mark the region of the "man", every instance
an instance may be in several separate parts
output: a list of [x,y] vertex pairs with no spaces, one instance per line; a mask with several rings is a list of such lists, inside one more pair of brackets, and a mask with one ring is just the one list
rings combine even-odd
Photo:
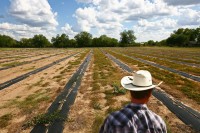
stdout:
[[111,113],[106,119],[100,130],[100,133],[165,133],[167,132],[165,123],[164,122],[161,117],[154,113],[152,111],[147,108],[146,104],[149,100],[150,96],[152,95],[152,91],[155,87],[160,85],[162,82],[161,82],[157,85],[153,85],[152,82],[152,78],[150,72],[149,72],[145,70],[139,70],[132,76],[126,76],[122,78],[121,83],[121,84],[125,89],[130,90],[131,96],[131,103],[126,106],[122,109],[118,111]]

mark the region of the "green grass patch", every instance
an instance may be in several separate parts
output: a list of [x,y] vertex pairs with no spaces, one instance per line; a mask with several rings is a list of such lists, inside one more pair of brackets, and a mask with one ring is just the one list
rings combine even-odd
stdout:
[[59,111],[55,111],[57,112],[54,112],[50,114],[40,114],[34,117],[30,120],[26,122],[23,126],[24,129],[34,126],[38,124],[40,124],[44,125],[53,123],[54,121],[59,119],[62,120],[62,119],[64,120],[59,113]]
[[16,106],[16,107],[20,108],[23,113],[30,113],[35,109],[37,109],[40,103],[45,101],[49,101],[50,99],[50,97],[43,92],[44,93],[42,93],[38,91],[39,92],[30,95],[23,100],[18,99],[21,97],[16,97],[16,99],[8,101],[5,105],[1,106],[0,109],[4,108],[8,108],[12,106]]
[[112,86],[114,90],[113,93],[116,95],[122,95],[126,94],[127,91],[123,88],[119,87],[119,84],[118,86],[115,82]]
[[17,101],[17,107],[18,107],[23,110],[23,112],[31,113],[33,109],[36,109],[41,102],[50,100],[49,96],[45,95],[42,95],[45,93],[35,93],[37,94],[33,94],[29,96],[22,101]]

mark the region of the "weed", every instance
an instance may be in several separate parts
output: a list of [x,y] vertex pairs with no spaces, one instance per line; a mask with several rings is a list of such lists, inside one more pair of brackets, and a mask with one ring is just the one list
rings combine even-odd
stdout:
[[34,126],[38,124],[47,125],[45,124],[50,124],[56,120],[61,119],[59,120],[63,119],[61,116],[59,111],[55,111],[57,112],[54,112],[50,114],[40,114],[34,117],[30,120],[26,122],[23,126],[24,130],[25,129],[29,127]]
[[97,110],[101,110],[102,108],[100,103],[96,102],[93,104],[93,108]]
[[28,89],[32,89],[33,87],[40,86],[43,81],[43,79],[40,79],[39,81],[29,86],[31,87]]
[[17,99],[22,97],[20,96],[16,96]]
[[35,69],[35,66],[32,66],[32,67],[24,69],[23,70],[23,71],[27,71]]
[[97,115],[95,118],[95,119],[92,126],[92,133],[96,133],[99,132],[100,126],[103,124],[104,118],[102,115]]
[[111,113],[117,111],[121,109],[120,107],[114,107],[116,108],[110,107],[108,108],[106,113],[110,114]]
[[40,94],[35,93],[37,94],[33,94],[29,96],[24,100],[22,101],[18,101],[17,104],[19,108],[23,110],[23,112],[28,112],[26,113],[33,112],[31,111],[35,108],[37,108],[38,105],[40,105],[38,104],[44,101],[48,101],[50,98],[47,96],[46,95],[42,96],[44,94],[42,93],[38,93]]
[[12,119],[13,115],[11,114],[6,114],[0,117],[0,128],[4,128],[4,127],[8,126],[10,120]]
[[[140,67],[144,66],[148,66],[148,68],[145,67],[145,69],[148,69],[151,73],[153,76],[153,77],[157,79],[165,82],[169,87],[179,90],[183,93],[189,98],[193,99],[194,100],[199,104],[200,104],[199,88],[199,84],[188,79],[182,77],[174,73],[172,73],[168,71],[161,69],[159,69],[154,67],[149,65],[145,65],[145,64],[131,58],[129,58],[121,54],[115,52],[109,51],[110,54],[121,60],[126,63],[130,66],[132,65],[136,65],[136,64]],[[181,87],[176,85],[181,81]],[[167,93],[172,94],[171,91],[167,91]],[[126,54],[128,53],[124,51],[123,53]],[[133,52],[128,52],[131,53]]]
[[45,87],[49,86],[50,83],[48,82],[45,83],[41,85],[41,87]]
[[23,64],[23,62],[12,62],[10,63],[2,64],[3,67],[12,67]]
[[100,85],[98,83],[94,83],[93,86],[92,90],[94,90],[92,91],[100,90]]
[[130,101],[125,101],[121,102],[121,105],[124,106],[130,103]]
[[121,88],[115,83],[112,85],[114,90],[113,93],[117,95],[122,95],[126,94],[127,91],[125,89]]
[[165,119],[164,120],[166,124],[167,129],[167,133],[172,133],[171,128],[168,121]]

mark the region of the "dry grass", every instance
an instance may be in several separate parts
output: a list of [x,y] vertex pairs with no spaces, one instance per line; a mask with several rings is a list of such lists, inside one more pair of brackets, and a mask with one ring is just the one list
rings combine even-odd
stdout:
[[[164,81],[164,83],[172,89],[174,89],[178,91],[183,94],[189,98],[195,100],[199,105],[200,103],[200,85],[199,83],[182,77],[176,74],[169,72],[165,70],[156,68],[152,66],[148,65],[145,64],[135,60],[131,58],[126,57],[121,54],[117,54],[113,52],[107,51],[108,52],[112,55],[116,57],[126,63],[130,66],[138,64],[139,68],[141,69],[145,69],[150,71],[155,79],[162,81]],[[171,94],[171,95],[175,97],[177,96],[173,95],[173,91],[166,89],[167,93]],[[165,89],[164,87],[163,89]]]

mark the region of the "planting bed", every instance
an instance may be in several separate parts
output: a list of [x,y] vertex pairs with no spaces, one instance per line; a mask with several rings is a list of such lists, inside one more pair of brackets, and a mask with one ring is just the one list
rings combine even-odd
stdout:
[[[198,67],[188,66],[184,64],[180,64],[179,62],[179,64],[170,62],[166,57],[166,61],[165,59],[160,60],[159,58],[154,58],[151,56],[147,56],[135,54],[134,51],[121,50],[117,51],[116,49],[116,51],[127,55],[136,59],[140,60],[145,63],[147,62],[148,63],[153,64],[157,64],[161,66],[165,66],[166,67],[165,69],[171,68],[170,72],[173,68],[174,69],[181,72],[186,73],[187,73],[194,76],[195,77],[196,75],[197,79],[199,75],[200,77],[200,68]],[[195,66],[197,66],[200,64],[195,64]],[[199,76],[199,80],[200,82],[200,78]]]
[[[0,131],[11,132],[30,132],[30,131],[29,127],[32,126],[32,118],[39,116],[40,113],[45,113],[45,111],[56,96],[62,91],[65,84],[71,76],[76,70],[79,65],[82,61],[85,56],[88,52],[88,50],[87,50],[75,56],[67,59],[51,67],[47,69],[29,77],[23,80],[19,83],[17,83],[5,89],[0,91],[1,100],[0,105],[0,117],[8,114],[12,116],[8,123],[4,122],[7,127],[3,130]],[[25,129],[27,130],[22,130]]]
[[[9,61],[3,64],[15,62],[11,59],[17,59],[18,62],[23,62],[18,66],[13,67],[0,71],[0,84],[23,75],[30,74],[22,80],[0,90],[0,132],[5,133],[19,133],[53,132],[76,133],[97,133],[105,118],[108,114],[125,106],[130,100],[129,92],[127,92],[120,86],[120,81],[123,76],[131,75],[133,71],[141,69],[146,69],[150,71],[154,78],[154,82],[164,81],[159,92],[165,92],[166,96],[162,99],[158,96],[154,94],[158,99],[153,96],[148,104],[148,107],[163,118],[167,125],[168,132],[179,133],[193,133],[197,128],[192,128],[183,122],[164,105],[165,101],[172,100],[172,95],[177,107],[182,107],[191,112],[198,117],[200,109],[200,83],[183,77],[177,74],[161,69],[154,67],[149,64],[135,60],[123,55],[133,56],[144,60],[155,61],[146,55],[154,56],[159,51],[163,52],[166,51],[166,55],[161,55],[155,57],[162,58],[163,66],[169,62],[165,63],[164,58],[177,55],[169,48],[153,48],[149,51],[145,48],[107,48],[99,49],[95,48],[91,49],[0,49],[0,54],[2,54],[0,61]],[[184,52],[178,51],[177,53],[183,55],[176,57],[177,61],[191,63],[198,65],[198,52],[194,49],[189,49],[188,52],[184,48]],[[179,102],[183,102],[193,109],[197,110],[197,112],[191,110],[184,106]],[[146,56],[140,55],[144,49]],[[175,60],[175,58],[169,58],[169,60]],[[179,64],[181,68],[184,64]],[[193,71],[193,74],[198,72]],[[154,62],[158,64],[161,62]],[[167,67],[171,68],[168,64]],[[17,56],[22,58],[16,58]]]
[[[196,131],[200,131],[200,127],[197,125],[200,125],[200,113],[185,105],[181,103],[181,102],[174,99],[170,96],[164,92],[159,89],[161,88],[158,88],[153,91],[153,95],[162,102],[178,117],[185,123],[188,125],[191,125]],[[122,62],[115,58],[109,54],[108,54],[103,51],[106,56],[116,63],[116,64],[124,70],[128,72],[132,72],[130,68]]]

